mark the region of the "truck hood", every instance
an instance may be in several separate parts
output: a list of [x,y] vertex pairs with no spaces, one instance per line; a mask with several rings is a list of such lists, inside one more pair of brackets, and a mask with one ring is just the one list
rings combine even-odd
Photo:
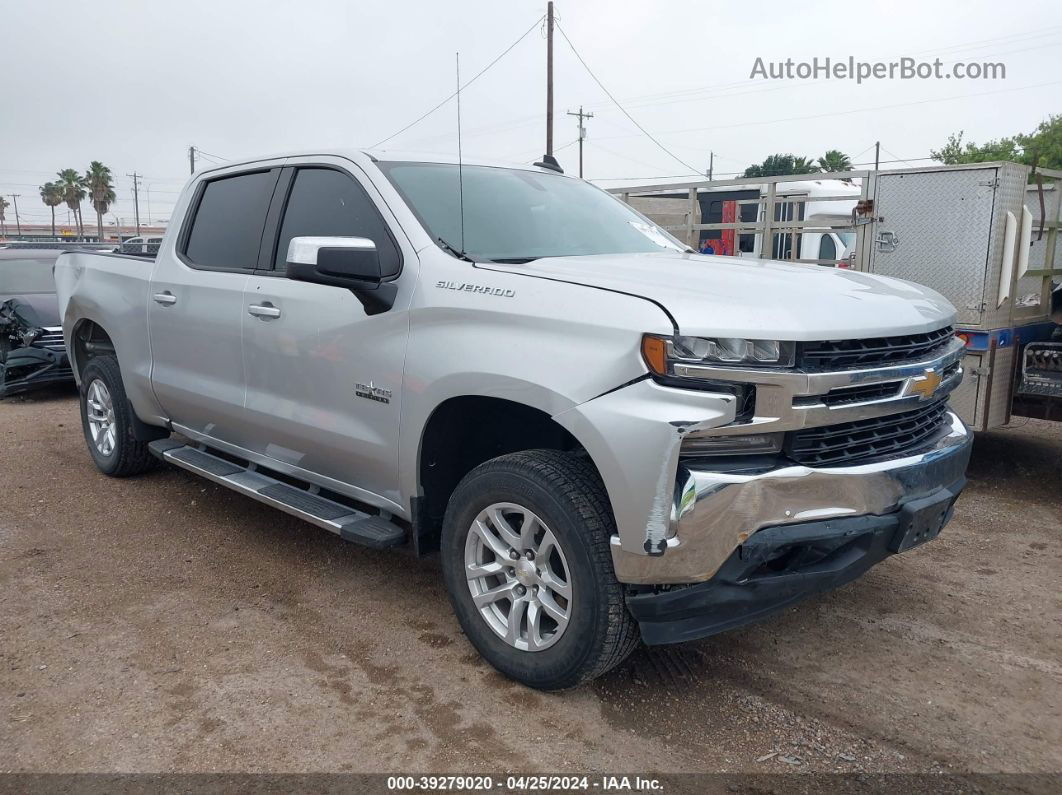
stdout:
[[545,258],[518,265],[482,264],[478,267],[583,285],[643,297],[661,305],[673,318],[681,335],[727,336],[798,341],[861,338],[933,331],[954,321],[955,308],[934,290],[906,281],[835,268],[767,260],[674,252]]

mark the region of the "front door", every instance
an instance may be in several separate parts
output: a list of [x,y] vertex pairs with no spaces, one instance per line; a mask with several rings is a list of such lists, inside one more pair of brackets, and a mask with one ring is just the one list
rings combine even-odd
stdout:
[[241,340],[245,287],[257,264],[266,215],[280,168],[222,176],[202,183],[188,210],[190,225],[179,234],[172,248],[159,253],[149,289],[148,324],[152,358],[152,385],[159,402],[172,422],[199,434],[236,444],[247,441],[244,405],[245,382]]
[[[315,483],[382,506],[378,496],[399,503],[397,455],[402,375],[408,329],[409,285],[415,277],[415,255],[408,246],[404,254],[383,215],[386,211],[371,185],[360,183],[349,170],[326,162],[296,168],[280,180],[288,192],[273,250],[273,270],[252,275],[245,286],[243,324],[247,419],[254,427],[252,450],[283,464],[282,470],[294,474],[312,473]],[[349,289],[290,280],[283,275],[289,241],[298,236],[363,237],[375,241],[384,272],[399,280],[399,299],[390,311],[370,315]]]

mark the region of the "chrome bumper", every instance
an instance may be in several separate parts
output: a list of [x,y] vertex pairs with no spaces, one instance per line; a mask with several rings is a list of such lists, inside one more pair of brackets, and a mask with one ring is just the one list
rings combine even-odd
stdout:
[[617,536],[612,538],[613,559],[617,578],[622,582],[637,584],[697,583],[711,578],[737,547],[761,528],[833,518],[893,513],[904,503],[962,479],[972,448],[972,434],[955,414],[948,411],[949,426],[929,451],[881,462],[834,468],[811,468],[804,466],[790,466],[758,474],[729,474],[680,467],[672,511],[670,532],[663,555],[652,556],[624,551]]

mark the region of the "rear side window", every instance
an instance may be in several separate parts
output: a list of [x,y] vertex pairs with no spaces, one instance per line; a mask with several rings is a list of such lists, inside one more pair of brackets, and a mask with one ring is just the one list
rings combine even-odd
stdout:
[[381,215],[361,186],[348,174],[332,169],[307,168],[298,170],[291,190],[278,239],[274,268],[283,269],[290,240],[298,236],[320,236],[359,237],[371,239],[376,245],[384,276],[392,276],[398,273],[400,266],[400,254]]
[[183,253],[192,264],[206,268],[253,269],[256,265],[267,211],[277,176],[277,171],[264,171],[228,177],[211,181],[204,186]]

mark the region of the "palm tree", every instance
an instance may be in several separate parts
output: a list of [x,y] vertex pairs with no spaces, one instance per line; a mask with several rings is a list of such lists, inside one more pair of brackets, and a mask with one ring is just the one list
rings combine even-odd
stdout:
[[817,173],[820,169],[813,159],[800,156],[793,158],[793,174],[804,174]]
[[777,176],[792,174],[803,174],[819,172],[819,168],[810,158],[798,157],[791,154],[783,154],[779,153],[767,157],[762,164],[753,164],[744,171],[745,178]]
[[852,162],[848,156],[838,150],[829,150],[822,157],[818,158],[818,166],[825,172],[840,172],[852,170]]
[[6,208],[11,204],[0,195],[0,236],[6,237],[6,228],[5,224],[6,220]]
[[87,195],[81,175],[74,169],[68,168],[56,173],[59,178],[58,185],[62,191],[63,200],[74,214],[78,230],[79,237],[83,237],[84,233],[80,205]]
[[62,187],[54,182],[48,182],[40,187],[40,194],[43,203],[51,209],[51,233],[52,237],[56,237],[55,224],[55,208],[64,202]]
[[99,161],[92,161],[83,178],[83,183],[88,190],[90,199],[97,215],[98,239],[101,243],[103,239],[103,231],[102,218],[107,212],[110,206],[116,199],[116,195],[113,189],[112,174],[109,168],[105,166]]

